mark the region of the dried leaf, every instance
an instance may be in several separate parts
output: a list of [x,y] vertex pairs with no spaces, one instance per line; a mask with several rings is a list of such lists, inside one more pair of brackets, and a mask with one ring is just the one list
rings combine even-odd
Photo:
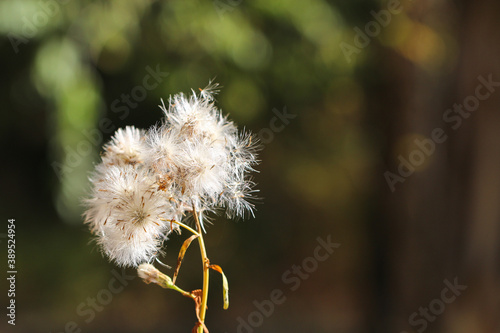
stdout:
[[195,308],[196,314],[198,321],[195,325],[192,331],[193,333],[197,333],[199,327],[203,327],[203,331],[206,333],[209,333],[208,329],[205,324],[201,321],[200,316],[200,310],[201,306],[202,294],[203,293],[201,289],[197,289],[192,291],[191,294],[195,296],[193,299],[195,303]]
[[222,275],[223,283],[223,300],[224,304],[223,308],[226,309],[228,309],[229,305],[228,286],[228,282],[226,277],[221,267],[217,265],[210,265],[209,268],[213,269],[218,272]]
[[188,248],[192,241],[198,237],[198,235],[192,235],[192,236],[185,240],[179,252],[176,269],[175,269],[172,281],[173,281],[174,285],[179,272],[182,261]]

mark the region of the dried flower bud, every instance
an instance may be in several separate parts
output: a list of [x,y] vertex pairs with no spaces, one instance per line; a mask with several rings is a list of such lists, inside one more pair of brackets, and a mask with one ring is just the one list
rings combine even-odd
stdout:
[[173,285],[171,278],[166,275],[162,273],[152,265],[144,263],[140,265],[137,270],[138,275],[146,284],[153,283],[157,284],[165,288],[171,288]]

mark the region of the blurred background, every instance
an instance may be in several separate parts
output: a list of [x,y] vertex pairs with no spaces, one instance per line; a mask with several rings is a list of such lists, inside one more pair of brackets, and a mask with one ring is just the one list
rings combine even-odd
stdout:
[[[2,190],[1,268],[2,332],[189,332],[196,320],[192,301],[175,293],[138,280],[133,269],[121,270],[102,257],[82,219],[81,201],[89,191],[88,177],[104,144],[117,128],[129,125],[146,128],[161,120],[160,99],[175,93],[203,88],[212,77],[223,86],[216,104],[239,125],[255,133],[264,145],[256,177],[261,199],[255,218],[233,222],[217,216],[206,237],[209,258],[223,268],[230,282],[230,309],[222,310],[222,284],[216,272],[212,275],[206,324],[211,332],[500,332],[500,112],[500,2],[492,0],[384,1],[273,0],[143,1],[4,0],[0,2],[0,48],[1,68],[0,93],[2,162],[0,175]],[[8,325],[4,312],[7,302],[7,219],[16,219],[16,326]],[[177,284],[188,291],[202,287],[199,252],[194,244],[186,256]],[[173,266],[186,233],[169,239],[162,261]],[[315,251],[324,242],[339,243],[332,253]],[[283,293],[277,305],[269,306],[275,289]]]

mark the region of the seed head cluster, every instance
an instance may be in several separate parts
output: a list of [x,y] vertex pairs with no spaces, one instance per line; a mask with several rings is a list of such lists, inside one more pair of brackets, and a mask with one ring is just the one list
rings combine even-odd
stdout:
[[249,175],[257,163],[256,146],[250,133],[238,131],[234,123],[227,119],[214,104],[214,95],[218,84],[212,84],[197,93],[193,92],[188,98],[182,93],[170,97],[168,109],[162,102],[161,108],[165,115],[164,121],[146,131],[132,126],[117,130],[112,138],[104,147],[102,158],[91,177],[92,191],[90,198],[86,199],[85,222],[89,225],[104,253],[119,265],[135,267],[144,262],[149,262],[157,256],[168,234],[180,228],[173,221],[179,222],[195,209],[202,219],[204,214],[223,208],[229,218],[253,214],[253,205],[250,201],[254,192],[254,184]]

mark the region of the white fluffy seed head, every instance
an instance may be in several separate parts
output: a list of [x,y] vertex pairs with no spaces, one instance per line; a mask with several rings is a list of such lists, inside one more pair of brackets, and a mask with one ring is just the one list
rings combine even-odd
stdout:
[[159,126],[154,126],[148,130],[146,137],[146,146],[144,150],[145,162],[152,168],[160,172],[166,172],[175,167],[179,153],[179,145],[180,141],[178,133],[173,130],[164,124]]
[[118,129],[115,133],[110,142],[105,145],[104,148],[103,162],[109,164],[129,164],[134,165],[138,163],[142,163],[144,158],[145,140],[144,136],[145,132],[132,126],[128,126],[124,129]]
[[169,99],[169,107],[161,106],[165,114],[164,122],[145,131],[130,127],[117,130],[110,142],[105,145],[102,160],[97,166],[91,180],[93,186],[92,195],[86,202],[85,220],[98,238],[98,242],[107,256],[118,264],[126,266],[136,266],[143,262],[149,262],[157,255],[167,235],[179,226],[169,221],[179,221],[194,208],[203,215],[220,207],[225,208],[228,217],[244,216],[248,213],[253,214],[253,205],[247,200],[252,198],[254,183],[247,177],[257,163],[256,142],[249,133],[238,133],[236,126],[220,113],[214,103],[214,95],[217,91],[217,84],[211,84],[206,88],[188,97],[182,94],[175,95]]
[[165,194],[158,190],[153,177],[143,168],[137,168],[131,165],[117,166],[113,165],[106,168],[95,175],[94,192],[92,198],[87,201],[86,222],[90,224],[91,229],[98,237],[98,242],[108,257],[120,265],[129,266],[135,266],[144,261],[148,261],[155,256],[165,237],[170,231],[170,224],[164,222],[175,217],[175,207],[165,198]]

